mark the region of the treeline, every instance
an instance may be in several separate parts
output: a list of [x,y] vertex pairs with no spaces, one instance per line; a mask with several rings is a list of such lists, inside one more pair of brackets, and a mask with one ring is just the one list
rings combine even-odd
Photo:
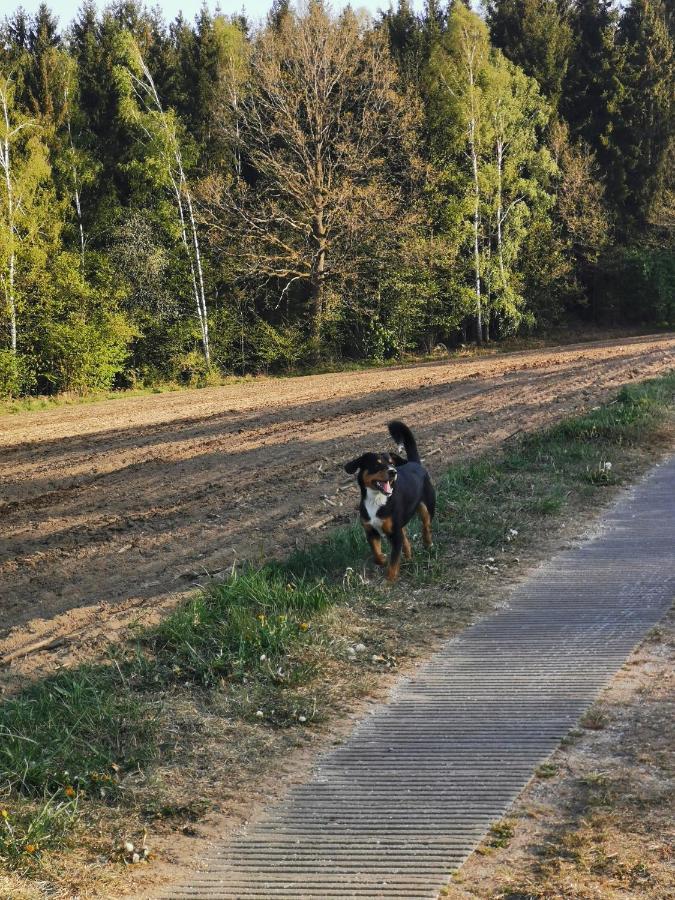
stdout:
[[524,329],[549,327],[568,321],[675,323],[675,262],[673,256],[673,0],[630,0],[621,13],[609,0],[489,0],[483,19],[458,0],[446,7],[429,0],[422,15],[404,1],[372,20],[349,8],[337,16],[318,0],[299,10],[276,0],[263,26],[202,10],[193,24],[179,17],[170,24],[134,0],[112,4],[100,14],[89,0],[62,33],[46,4],[31,18],[20,9],[0,26],[0,392],[5,395],[122,386],[163,379],[206,380],[210,373],[276,371],[338,359],[380,359],[469,341],[488,342]]

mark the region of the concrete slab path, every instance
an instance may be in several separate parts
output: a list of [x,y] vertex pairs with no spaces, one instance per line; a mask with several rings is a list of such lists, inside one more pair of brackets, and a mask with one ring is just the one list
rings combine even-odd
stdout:
[[579,546],[559,554],[513,592],[507,605],[451,640],[410,678],[400,682],[388,703],[363,720],[346,743],[320,759],[313,781],[294,789],[286,801],[270,809],[264,819],[207,860],[206,870],[164,895],[171,900],[240,900],[371,898],[434,898],[496,820],[501,818],[541,764],[556,748],[639,641],[667,610],[675,593],[675,456],[621,496],[603,519],[597,534]]

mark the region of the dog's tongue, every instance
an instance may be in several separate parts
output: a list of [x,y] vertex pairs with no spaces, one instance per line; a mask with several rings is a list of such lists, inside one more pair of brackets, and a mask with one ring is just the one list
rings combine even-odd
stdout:
[[392,488],[390,482],[386,481],[387,482],[383,482],[383,489],[385,494],[391,494],[392,492]]

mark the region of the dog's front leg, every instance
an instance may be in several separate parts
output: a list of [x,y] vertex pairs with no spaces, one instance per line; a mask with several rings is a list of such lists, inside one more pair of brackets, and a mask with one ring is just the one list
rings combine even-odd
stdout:
[[386,573],[386,577],[389,582],[395,582],[399,575],[401,554],[403,546],[403,534],[401,530],[395,529],[390,536],[391,546],[391,551],[390,558]]
[[382,552],[380,535],[370,524],[362,521],[362,525],[365,531],[367,539],[372,551],[374,560],[378,566],[382,566],[386,565],[386,558]]

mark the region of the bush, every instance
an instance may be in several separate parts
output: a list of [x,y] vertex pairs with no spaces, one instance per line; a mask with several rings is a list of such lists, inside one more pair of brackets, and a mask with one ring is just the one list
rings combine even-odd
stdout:
[[653,324],[660,327],[672,326],[675,322],[675,256],[669,247],[632,246],[619,249],[609,255],[602,263],[599,305],[601,312],[607,312],[619,321]]
[[30,368],[28,360],[23,355],[14,353],[10,350],[0,350],[0,397],[12,399],[29,393],[35,384],[35,377]]
[[110,388],[116,375],[122,371],[128,355],[127,347],[135,332],[121,314],[102,317],[99,322],[91,323],[79,317],[73,317],[64,322],[53,322],[45,327],[40,337],[37,355],[43,378],[53,392],[68,391],[85,392],[89,390],[104,390]]
[[300,329],[296,327],[287,325],[274,326],[259,318],[248,330],[245,352],[248,367],[255,370],[272,371],[287,370],[303,362],[307,352],[307,346]]

